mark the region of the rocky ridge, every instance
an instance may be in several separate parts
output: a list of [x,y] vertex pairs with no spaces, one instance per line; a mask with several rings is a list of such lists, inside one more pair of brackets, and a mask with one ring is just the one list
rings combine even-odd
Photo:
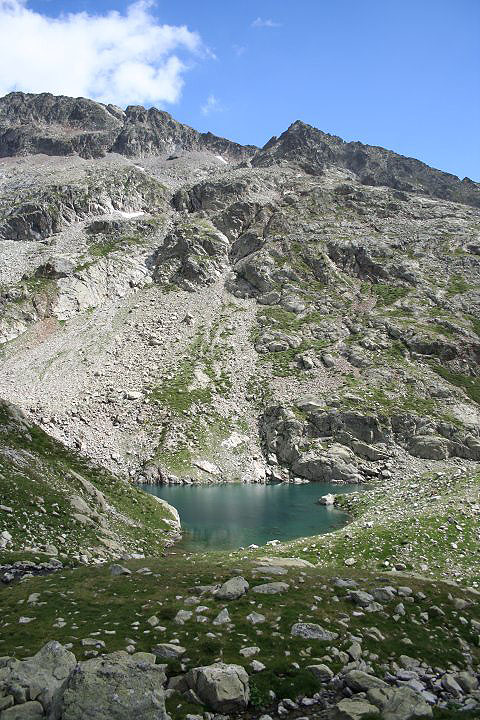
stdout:
[[[479,655],[480,379],[479,186],[385,150],[339,139],[299,122],[258,150],[194,131],[156,109],[108,107],[85,99],[13,93],[0,100],[0,395],[0,520],[0,591],[2,595],[0,657],[0,720],[75,720],[81,718],[224,720],[229,717],[412,720],[416,718],[476,718],[479,706]],[[348,509],[353,521],[330,535],[209,556],[188,556],[167,548],[180,535],[177,511],[136,489],[135,482],[320,481],[338,482],[339,493],[322,499]],[[342,482],[366,483],[367,490],[342,497]]]
[[102,157],[108,152],[115,152],[132,157],[182,150],[206,149],[213,152],[224,153],[237,159],[251,155],[256,148],[243,146],[208,133],[202,134],[176,121],[167,113],[154,108],[145,109],[139,106],[129,106],[125,111],[114,105],[106,105],[84,98],[73,98],[45,93],[38,95],[14,92],[0,99],[0,158],[23,154],[68,155],[75,153],[86,159]]
[[373,482],[400,495],[405,477],[430,485],[435,474],[474,476],[480,459],[479,408],[480,307],[478,186],[382,149],[346,142],[298,122],[258,151],[194,132],[156,109],[129,108],[125,111],[83,99],[14,93],[0,100],[2,135],[0,241],[3,263],[0,273],[1,396],[19,405],[32,422],[74,451],[136,482],[300,481]]

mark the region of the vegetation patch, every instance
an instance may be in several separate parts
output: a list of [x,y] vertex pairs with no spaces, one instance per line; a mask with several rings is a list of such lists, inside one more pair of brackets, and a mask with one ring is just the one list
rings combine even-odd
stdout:
[[[170,527],[164,520],[172,520],[171,514],[151,497],[129,483],[92,464],[66,448],[35,425],[29,423],[6,404],[0,403],[0,476],[1,490],[0,503],[12,508],[12,512],[2,512],[2,527],[13,535],[12,548],[52,544],[56,545],[59,551],[67,556],[86,550],[94,555],[108,555],[108,540],[135,551],[147,549],[153,552],[162,552],[168,540]],[[72,496],[79,497],[99,515],[86,516],[83,522],[73,516],[80,511],[71,506]],[[98,507],[93,497],[85,488],[85,482],[102,493],[107,503],[107,508]]]
[[398,285],[382,283],[371,284],[371,290],[376,296],[378,305],[387,306],[391,305],[407,296],[410,292],[410,288]]
[[456,276],[452,277],[449,283],[446,288],[447,293],[450,297],[458,294],[462,294],[468,291],[474,287],[465,280],[460,274]]
[[462,388],[473,401],[480,404],[480,378],[470,376],[457,372],[453,371],[446,367],[433,362],[429,364],[435,372],[454,386]]

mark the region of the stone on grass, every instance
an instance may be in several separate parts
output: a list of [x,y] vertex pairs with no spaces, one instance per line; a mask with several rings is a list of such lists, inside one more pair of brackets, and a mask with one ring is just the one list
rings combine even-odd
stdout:
[[260,672],[264,670],[266,666],[262,663],[260,661],[254,660],[250,663],[250,667],[251,667],[253,672]]
[[247,592],[249,588],[249,583],[242,576],[238,576],[232,578],[224,583],[214,594],[217,598],[225,600],[234,600],[239,598]]
[[127,568],[118,564],[114,564],[110,566],[110,572],[112,576],[126,575],[130,575],[131,571]]
[[247,621],[254,625],[264,623],[266,619],[264,615],[260,613],[253,611],[253,612],[249,614],[246,618]]
[[338,638],[338,633],[333,632],[326,630],[319,625],[314,623],[300,623],[302,622],[293,624],[291,631],[291,635],[295,637],[300,637],[300,638],[330,642]]
[[380,717],[378,708],[367,701],[367,700],[353,698],[355,699],[344,699],[336,704],[331,715],[331,720],[361,720],[364,718],[377,715]]
[[273,582],[259,585],[252,588],[252,591],[259,594],[276,594],[284,592],[289,589],[289,584],[282,582]]
[[236,712],[246,708],[250,699],[249,682],[248,675],[243,667],[233,664],[215,663],[209,666],[198,667],[190,670],[185,677],[187,685],[200,699],[208,707],[217,712],[226,713]]
[[359,670],[350,670],[344,677],[345,683],[354,693],[367,691],[374,688],[384,688],[388,687],[387,683],[379,678]]
[[260,648],[256,646],[250,646],[252,647],[247,647],[243,648],[239,651],[242,656],[247,658],[252,656],[260,652]]
[[163,659],[178,659],[182,657],[186,652],[186,648],[172,643],[163,643],[165,644],[160,644],[152,648],[152,653],[159,657]]
[[323,664],[318,664],[314,665],[310,665],[306,668],[312,673],[316,680],[317,680],[321,683],[328,683],[334,676],[333,672],[327,665]]
[[349,597],[355,605],[362,607],[367,607],[375,598],[369,593],[359,590],[353,590],[349,592]]
[[214,625],[220,625],[230,623],[231,621],[227,608],[223,608],[214,619],[213,622]]

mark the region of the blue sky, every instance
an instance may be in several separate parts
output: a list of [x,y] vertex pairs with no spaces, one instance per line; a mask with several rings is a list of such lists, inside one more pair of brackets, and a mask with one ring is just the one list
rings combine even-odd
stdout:
[[[12,48],[19,70],[0,70],[0,89],[48,90],[91,95],[123,105],[128,102],[159,105],[182,122],[241,142],[263,145],[272,135],[278,135],[297,118],[343,138],[383,146],[455,174],[480,181],[480,0],[243,0],[237,3],[226,0],[137,2],[132,15],[132,2],[105,0],[0,0],[0,47],[3,33],[18,39]],[[130,16],[102,23],[100,16],[116,11],[124,15],[130,6]],[[138,55],[136,64],[129,63],[129,32],[137,33],[131,46]],[[75,67],[66,57],[72,45],[80,47]],[[1,14],[10,13],[12,26],[8,34]],[[115,56],[109,55],[108,43],[117,44]],[[63,77],[57,77],[59,66],[66,65]],[[100,66],[103,61],[111,64],[105,72]],[[88,13],[89,19],[79,19],[79,12]],[[35,53],[35,36],[42,39]],[[102,32],[108,35],[106,52]],[[167,34],[164,25],[173,26]],[[63,19],[52,24],[63,12]],[[94,45],[86,35],[96,38]],[[43,55],[48,56],[43,70]]]

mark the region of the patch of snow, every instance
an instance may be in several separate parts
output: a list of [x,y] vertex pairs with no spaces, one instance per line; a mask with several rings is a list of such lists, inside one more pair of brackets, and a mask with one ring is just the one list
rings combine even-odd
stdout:
[[225,164],[228,164],[228,161],[223,158],[223,157],[219,155],[215,155],[214,157]]
[[117,213],[126,218],[132,218],[141,216],[145,214],[145,212],[141,211],[134,211],[130,212],[124,211],[117,211]]

